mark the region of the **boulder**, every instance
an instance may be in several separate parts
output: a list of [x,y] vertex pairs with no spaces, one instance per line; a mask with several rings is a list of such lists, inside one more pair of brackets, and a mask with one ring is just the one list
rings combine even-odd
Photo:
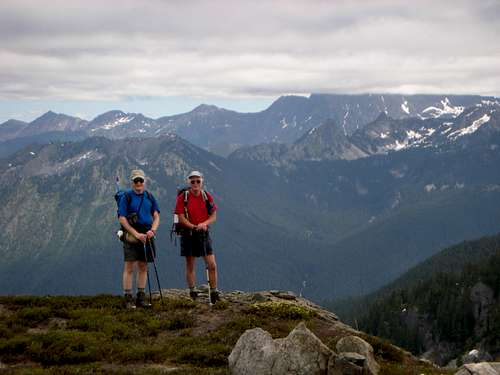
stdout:
[[304,324],[300,323],[286,338],[273,340],[270,334],[259,328],[248,330],[240,337],[229,357],[229,367],[232,375],[278,375],[286,374],[303,375],[325,375],[328,369],[328,361],[333,352],[321,342]]
[[279,354],[279,349],[269,333],[259,328],[255,328],[247,331],[239,338],[228,359],[230,369],[232,374],[245,375],[271,375],[273,366]]
[[360,354],[356,353],[349,352],[345,352],[338,355],[334,354],[330,357],[328,372],[328,375],[365,375],[366,358]]
[[376,361],[374,356],[373,349],[371,345],[361,338],[357,336],[346,336],[341,339],[337,342],[336,349],[338,353],[357,353],[364,357],[366,361],[364,365],[369,374],[378,374],[380,370],[380,367]]
[[492,356],[487,352],[483,350],[478,349],[474,349],[462,356],[462,363],[465,364],[477,363],[484,362],[488,362],[493,360]]
[[306,327],[304,323],[300,323],[285,339],[277,339],[276,342],[280,348],[280,354],[275,362],[272,375],[284,374],[305,375],[312,374],[325,374],[328,368],[328,362],[332,352],[326,345]]
[[459,368],[455,375],[500,375],[500,364],[496,363],[492,363],[482,362],[483,363],[466,364]]

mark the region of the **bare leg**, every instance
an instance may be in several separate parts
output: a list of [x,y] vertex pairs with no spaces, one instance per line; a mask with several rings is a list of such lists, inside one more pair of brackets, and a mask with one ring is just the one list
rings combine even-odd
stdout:
[[137,264],[138,264],[137,283],[137,287],[140,288],[145,288],[147,279],[147,264],[146,262],[138,261]]
[[215,259],[215,255],[212,254],[204,257],[205,262],[209,272],[210,286],[213,290],[217,288],[217,267]]
[[193,288],[195,285],[195,257],[189,256],[186,257],[186,278],[187,284],[189,288]]
[[123,281],[123,289],[126,290],[131,290],[132,288],[132,278],[135,266],[136,261],[125,261],[124,265],[123,278],[122,283]]

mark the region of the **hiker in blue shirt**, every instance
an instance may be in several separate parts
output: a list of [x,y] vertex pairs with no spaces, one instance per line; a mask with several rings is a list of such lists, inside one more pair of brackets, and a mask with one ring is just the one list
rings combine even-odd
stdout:
[[[160,221],[160,209],[155,199],[151,193],[145,190],[146,179],[145,174],[141,169],[131,171],[130,179],[132,183],[132,188],[123,194],[118,204],[118,209],[119,221],[125,230],[124,247],[124,258],[123,285],[126,308],[145,307],[151,306],[145,300],[145,287],[147,279],[147,261],[151,262],[153,254],[151,246],[151,242],[157,231]],[[132,294],[132,279],[135,267],[137,270],[137,292],[135,303]],[[147,260],[145,254],[145,247],[147,254]]]

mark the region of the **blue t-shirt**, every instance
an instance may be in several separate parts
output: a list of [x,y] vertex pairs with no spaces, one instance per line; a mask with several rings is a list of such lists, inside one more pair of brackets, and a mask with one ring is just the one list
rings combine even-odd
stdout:
[[[130,197],[130,205],[127,204],[127,199],[126,194],[122,195],[119,201],[118,208],[118,212],[119,216],[127,217],[131,213],[137,212],[138,220],[138,224],[147,226],[151,226],[153,222],[153,212],[156,211],[160,214],[160,210],[156,200],[150,192],[149,196],[145,191],[141,194],[137,194],[132,188],[126,191]],[[140,205],[140,213],[138,211]],[[140,204],[142,199],[142,205]]]

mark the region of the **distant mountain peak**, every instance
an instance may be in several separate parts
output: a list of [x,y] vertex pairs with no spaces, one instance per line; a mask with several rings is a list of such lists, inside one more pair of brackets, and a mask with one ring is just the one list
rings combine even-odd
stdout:
[[222,109],[214,105],[202,104],[198,105],[200,106],[195,107],[192,111],[192,113],[207,114],[209,114],[217,111],[221,111]]

